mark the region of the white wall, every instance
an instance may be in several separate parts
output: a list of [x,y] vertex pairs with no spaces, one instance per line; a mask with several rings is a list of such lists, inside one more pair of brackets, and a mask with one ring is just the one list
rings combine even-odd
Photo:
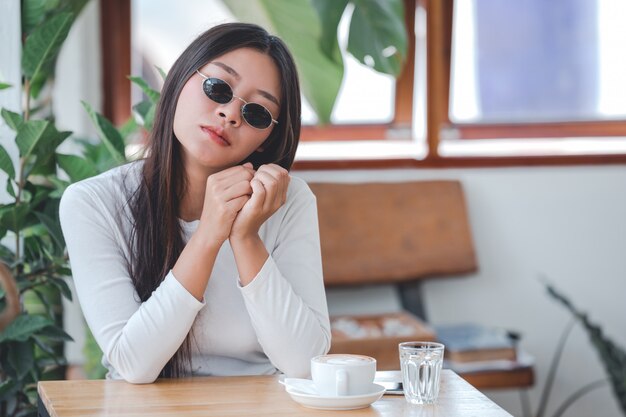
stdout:
[[[0,50],[0,82],[11,84],[12,88],[0,90],[0,107],[11,111],[20,113],[21,72],[20,67],[21,45],[20,10],[20,0],[5,0],[0,2],[0,39],[2,43]],[[0,143],[12,158],[14,166],[17,172],[19,155],[18,149],[14,142],[15,134],[4,122],[0,117]],[[11,201],[5,187],[7,175],[0,171],[0,202]]]
[[[459,179],[464,186],[480,271],[468,277],[434,280],[425,284],[424,292],[427,314],[432,323],[474,321],[513,329],[523,333],[521,347],[536,358],[536,387],[530,391],[531,405],[535,409],[557,341],[571,315],[549,298],[538,278],[544,275],[596,322],[602,325],[608,335],[626,348],[626,306],[623,301],[626,288],[626,166],[599,167],[520,168],[501,169],[352,171],[306,172],[296,174],[308,180],[327,181],[397,181],[439,178]],[[602,367],[584,332],[578,326],[570,337],[560,366],[547,415],[551,414],[566,397],[582,386],[604,376]],[[592,392],[575,404],[566,415],[574,417],[621,415],[608,387]],[[486,393],[514,415],[521,415],[520,399],[514,390]],[[363,311],[363,306],[352,305],[355,310]],[[331,301],[337,302],[338,298],[330,296]]]

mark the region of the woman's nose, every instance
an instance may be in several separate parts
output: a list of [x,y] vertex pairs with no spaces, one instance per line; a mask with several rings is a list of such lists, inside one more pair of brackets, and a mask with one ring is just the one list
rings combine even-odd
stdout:
[[237,128],[241,123],[241,108],[242,104],[235,98],[228,103],[224,104],[218,106],[216,111],[219,117],[225,121],[223,122]]

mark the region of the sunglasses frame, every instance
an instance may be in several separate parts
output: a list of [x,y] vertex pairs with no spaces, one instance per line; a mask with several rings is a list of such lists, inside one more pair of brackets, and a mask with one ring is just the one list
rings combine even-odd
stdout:
[[[242,118],[250,127],[260,130],[264,130],[270,128],[274,124],[278,125],[279,122],[275,119],[269,109],[262,105],[258,103],[254,102],[249,102],[242,98],[234,94],[234,91],[231,85],[226,81],[220,78],[216,77],[209,77],[205,75],[198,70],[195,71],[204,79],[202,83],[202,87],[203,91],[208,98],[214,102],[218,104],[227,104],[232,103],[233,99],[237,99],[245,103],[241,106],[240,110]],[[210,79],[215,79],[225,84],[229,87],[232,96],[229,101],[225,103],[221,103],[216,101],[207,94],[204,90],[204,83]],[[265,127],[258,127],[254,126],[249,122],[245,116],[244,111],[244,107],[249,104],[254,104],[263,108],[270,116],[271,121],[269,125]]]

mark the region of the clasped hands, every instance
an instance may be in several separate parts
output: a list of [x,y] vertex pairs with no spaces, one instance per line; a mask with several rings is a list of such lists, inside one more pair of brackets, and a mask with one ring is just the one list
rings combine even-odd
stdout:
[[226,239],[235,240],[243,240],[251,238],[258,238],[258,232],[261,225],[285,203],[290,177],[286,169],[274,164],[262,165],[256,172],[250,162],[223,170],[208,177],[204,202],[200,225],[209,240],[220,246]]

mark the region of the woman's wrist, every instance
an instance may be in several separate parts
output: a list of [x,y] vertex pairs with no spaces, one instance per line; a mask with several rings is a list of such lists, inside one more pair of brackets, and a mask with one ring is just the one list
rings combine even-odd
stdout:
[[259,235],[255,235],[239,236],[229,236],[230,244],[233,251],[239,274],[240,282],[241,286],[246,286],[256,277],[269,255],[265,246]]
[[220,249],[226,239],[220,239],[203,232],[200,228],[192,236],[188,243],[198,247],[203,251],[209,252],[213,252],[217,253]]
[[229,242],[234,251],[236,248],[240,248],[244,249],[260,245],[258,244],[263,244],[261,239],[258,233],[251,233],[247,234],[231,234],[229,237]]

